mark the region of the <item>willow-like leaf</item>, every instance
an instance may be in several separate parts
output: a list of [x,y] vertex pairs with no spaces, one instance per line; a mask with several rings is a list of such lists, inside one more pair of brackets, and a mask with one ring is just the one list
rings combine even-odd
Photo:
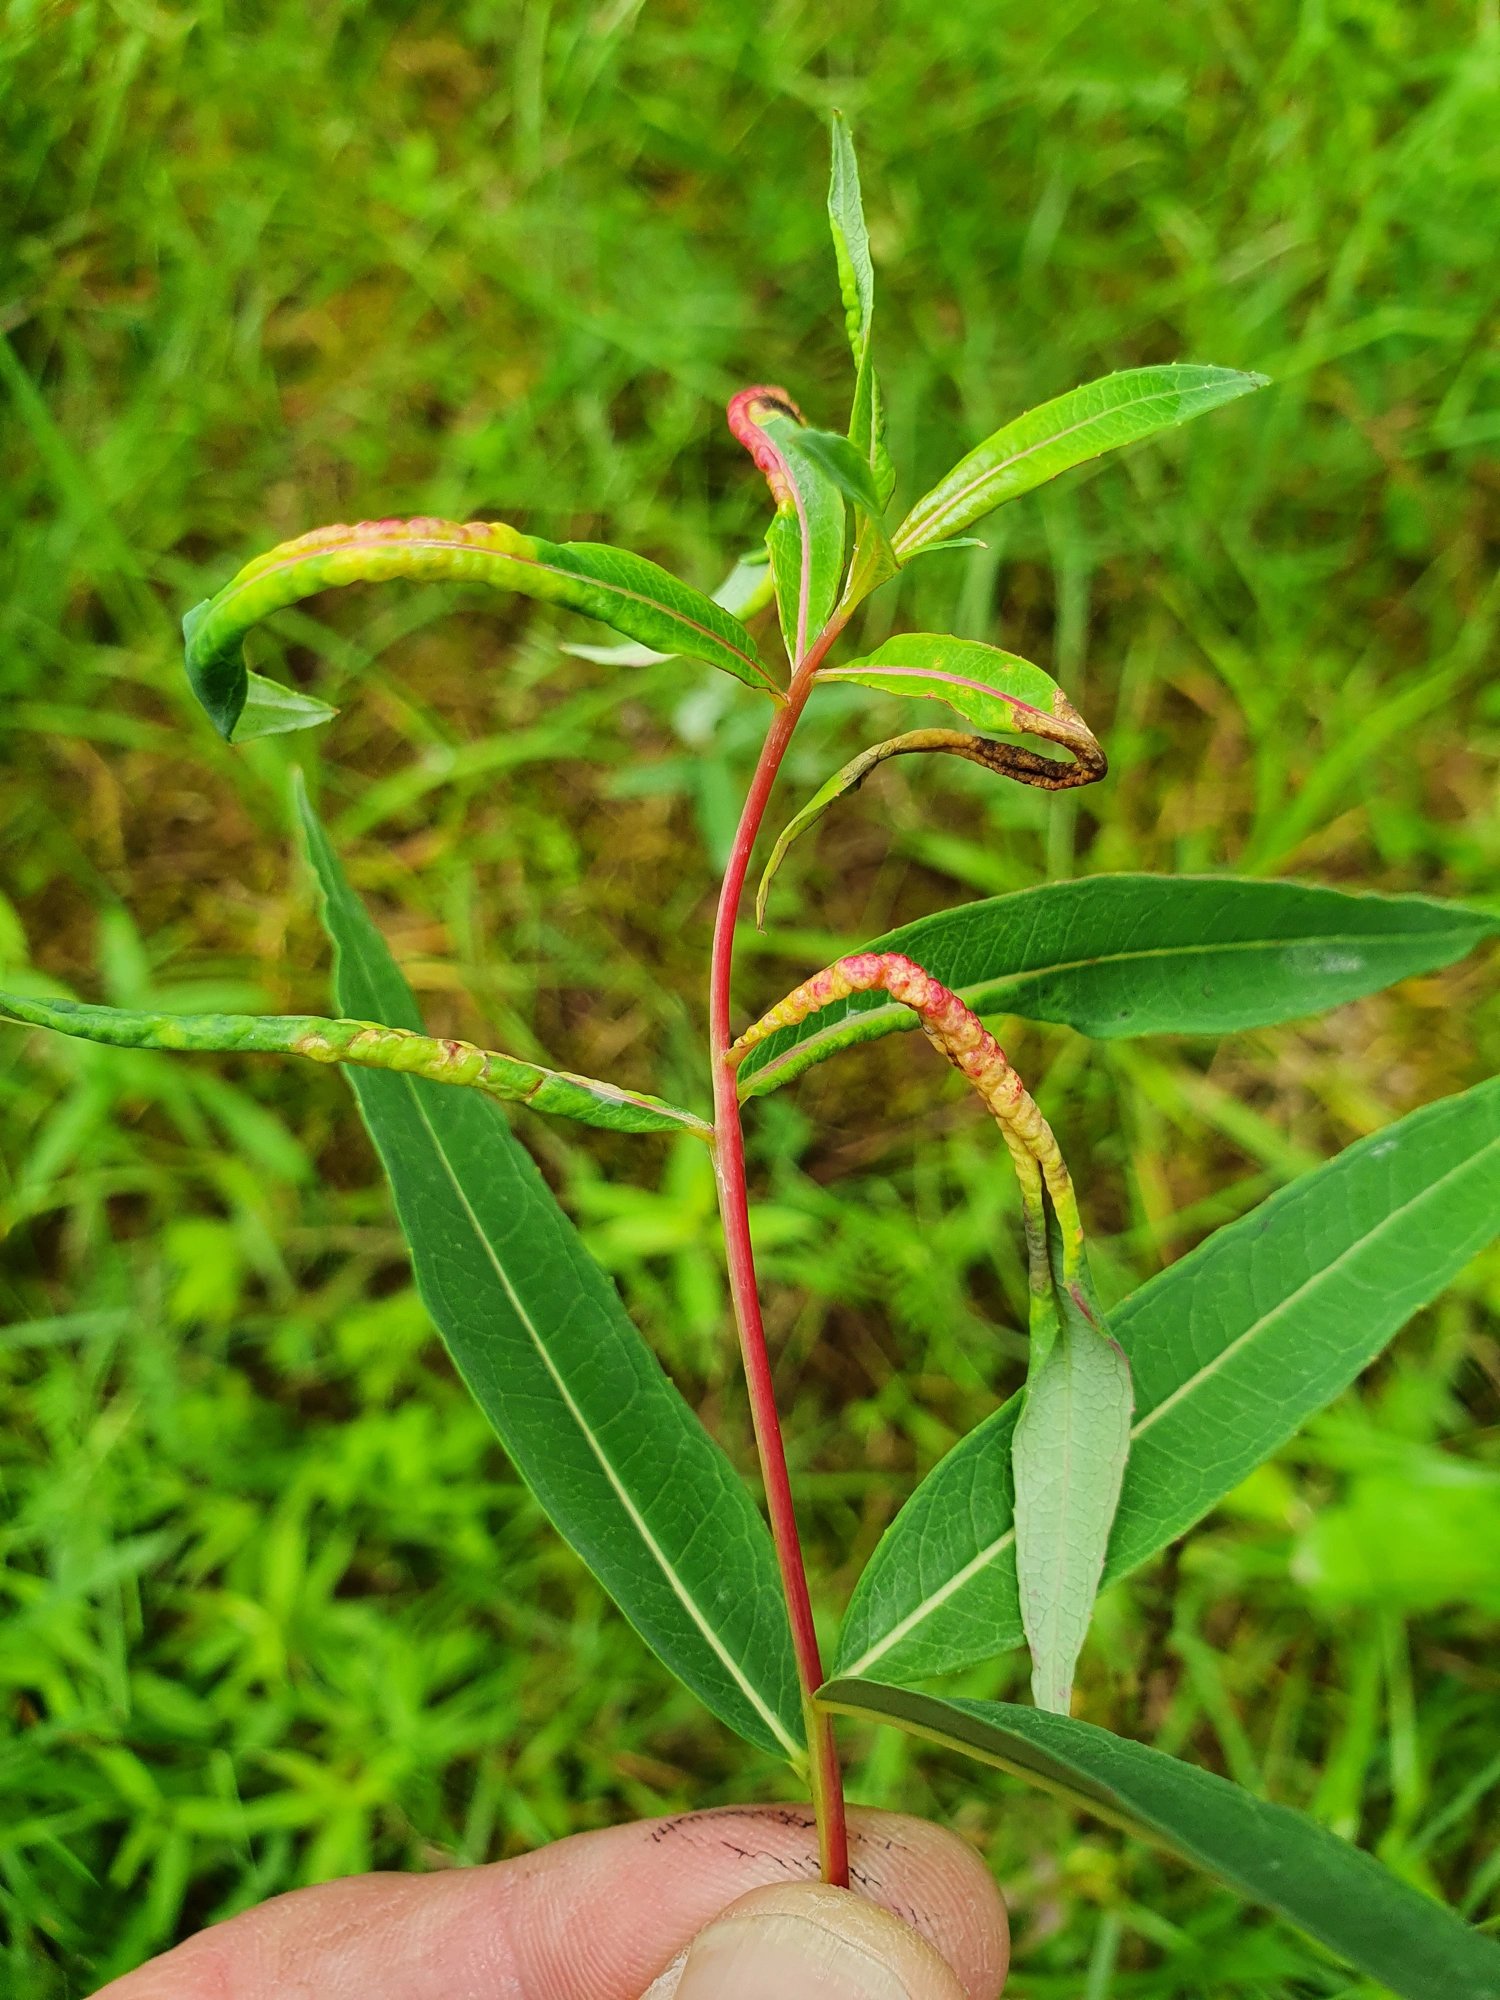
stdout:
[[[1104,875],[1046,885],[945,910],[872,941],[869,951],[900,951],[923,963],[981,1015],[1006,1013],[1069,1025],[1085,1035],[1108,1039],[1162,1033],[1216,1035],[1311,1015],[1455,961],[1500,931],[1500,920],[1488,913],[1421,897],[1384,897],[1281,881],[1223,876]],[[855,996],[757,1046],[740,1070],[740,1096],[764,1095],[845,1048],[913,1025],[908,1011],[874,994]]]
[[1068,745],[1084,742],[1098,755],[1097,745],[1053,679],[1036,665],[985,643],[937,634],[911,633],[888,638],[875,653],[849,663],[819,671],[819,683],[853,683],[902,697],[943,700],[979,728],[1011,734],[1031,734]]
[[756,923],[763,930],[766,904],[771,884],[792,844],[841,797],[857,789],[877,765],[895,756],[929,752],[954,754],[1017,781],[1048,790],[1061,790],[1092,782],[1098,774],[1076,759],[1068,762],[1045,758],[1018,745],[998,743],[986,738],[945,728],[910,732],[867,748],[828,780],[782,831],[763,872],[757,892]]
[[849,429],[850,440],[872,469],[882,509],[894,489],[895,475],[885,443],[885,423],[879,384],[874,371],[871,340],[874,310],[874,273],[862,203],[857,159],[846,119],[836,110],[831,121],[832,151],[828,209],[847,335],[856,369],[856,383]]
[[[1068,1714],[1076,1662],[1088,1632],[1129,1451],[1132,1395],[1129,1365],[1110,1333],[1092,1288],[1080,1238],[1070,1271],[1062,1229],[1044,1188],[1028,1199],[1028,1236],[1039,1222],[1047,1240],[1032,1257],[1031,1350],[1022,1406],[1010,1445],[1014,1480],[1015,1559],[1019,1606],[1033,1664],[1032,1689],[1037,1708]],[[1035,1215],[1038,1199],[1046,1221]]]
[[[1129,1572],[1185,1532],[1365,1368],[1414,1312],[1431,1301],[1500,1227],[1500,1078],[1409,1114],[1286,1187],[1247,1217],[1220,1230],[1112,1309],[1111,1326],[1131,1364],[1136,1403],[1130,1453],[1104,1571],[1105,1582]],[[1015,1570],[1013,1439],[1022,1400],[1015,1396],[956,1445],[908,1499],[860,1577],[839,1637],[835,1671],[907,1681],[953,1671],[1011,1648],[1024,1636]]]
[[[772,1541],[741,1478],[670,1381],[496,1105],[472,1091],[441,1089],[419,1076],[346,1071],[389,1179],[421,1295],[459,1370],[543,1509],[655,1652],[718,1716],[757,1746],[800,1762],[804,1737],[792,1642]],[[421,1034],[421,1015],[380,933],[352,890],[299,784],[297,802],[335,949],[335,998],[351,1014],[377,1013]]]
[[369,1022],[294,1016],[184,1015],[140,1012],[61,999],[43,1000],[0,992],[0,1014],[25,1023],[109,1046],[179,1051],[281,1054],[315,1061],[392,1071],[474,1089],[500,1101],[517,1102],[606,1130],[640,1133],[688,1130],[707,1140],[713,1129],[698,1117],[654,1097],[570,1073],[560,1072],[458,1040],[433,1037]]
[[1277,1913],[1407,2000],[1500,2000],[1500,1946],[1366,1854],[1300,1813],[1260,1799],[1222,1778],[1091,1724],[1008,1704],[940,1697],[853,1679],[837,1679],[819,1691],[819,1706],[867,1722],[885,1722],[1007,1772],[1150,1844],[1165,1848]]
[[[739,558],[730,573],[712,594],[712,601],[738,619],[748,619],[770,604],[774,596],[774,581],[766,550],[761,548]],[[564,643],[560,649],[564,653],[606,665],[642,668],[663,662],[674,655],[653,650],[636,642],[607,647],[578,643]]]
[[757,655],[754,642],[736,618],[661,568],[639,556],[598,543],[553,544],[498,523],[458,523],[421,518],[331,526],[281,545],[249,563],[217,595],[191,609],[183,620],[188,675],[195,693],[221,735],[233,740],[250,692],[242,641],[251,627],[271,613],[318,592],[353,583],[401,579],[485,584],[561,605],[592,617],[651,647],[704,660],[780,700],[780,691]]
[[929,544],[958,534],[994,509],[1083,462],[1189,420],[1267,384],[1267,377],[1222,368],[1174,364],[1123,371],[1083,386],[1021,416],[980,444],[918,501],[891,539],[902,562]]

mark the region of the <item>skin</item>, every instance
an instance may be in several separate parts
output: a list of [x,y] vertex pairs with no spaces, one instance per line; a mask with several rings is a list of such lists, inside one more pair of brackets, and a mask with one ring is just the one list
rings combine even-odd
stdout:
[[[373,1874],[295,1891],[212,1928],[103,1989],[98,2000],[522,2000],[637,2000],[696,1935],[751,1892],[773,1886],[785,1897],[845,1895],[817,1884],[818,1833],[809,1807],[729,1807],[566,1838],[516,1860],[422,1876]],[[849,1918],[868,1927],[915,2000],[950,2000],[943,1981],[912,1972],[936,1950],[970,2000],[997,2000],[1008,1965],[1007,1917],[995,1884],[977,1855],[953,1834],[906,1816],[854,1810],[849,1817],[851,1877],[865,1902]]]

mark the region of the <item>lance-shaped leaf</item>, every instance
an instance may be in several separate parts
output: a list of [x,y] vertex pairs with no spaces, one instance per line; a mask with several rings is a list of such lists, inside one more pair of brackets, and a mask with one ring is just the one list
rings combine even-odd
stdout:
[[703,660],[780,699],[779,690],[757,655],[753,640],[735,617],[658,566],[634,554],[596,543],[549,543],[501,524],[418,519],[331,526],[279,546],[245,566],[221,591],[189,611],[183,621],[188,675],[195,693],[222,736],[234,740],[250,692],[242,641],[252,626],[272,613],[317,592],[354,583],[401,579],[485,584],[567,607],[605,623],[649,646]]
[[82,1039],[119,1047],[291,1055],[327,1064],[348,1064],[405,1073],[476,1090],[497,1100],[518,1102],[603,1129],[635,1133],[685,1131],[710,1140],[713,1129],[695,1115],[652,1097],[593,1079],[553,1070],[458,1040],[432,1037],[370,1022],[293,1016],[186,1015],[140,1012],[59,999],[39,1000],[0,992],[0,1014]]
[[[496,1105],[471,1091],[445,1089],[420,1077],[354,1069],[348,1075],[388,1176],[422,1296],[460,1371],[542,1506],[658,1656],[726,1723],[762,1748],[799,1758],[803,1737],[791,1636],[771,1539],[741,1480],[667,1378]],[[327,837],[299,789],[299,809],[336,951],[335,989],[339,1007],[421,1033],[416,1005],[379,933],[345,879]]]
[[[913,957],[980,1014],[1008,1013],[1067,1025],[1105,1039],[1156,1033],[1216,1034],[1307,1016],[1456,960],[1500,931],[1500,919],[1484,912],[1420,897],[1355,896],[1327,888],[1256,879],[1103,875],[971,903],[907,925],[863,948]],[[742,1097],[768,1092],[845,1047],[912,1026],[911,1013],[876,994],[857,994],[769,1038],[750,1053],[739,1071]]]
[[1172,364],[1124,371],[1080,387],[1015,419],[969,453],[927,494],[918,501],[891,539],[902,562],[929,544],[958,534],[994,509],[1085,461],[1179,424],[1266,385],[1268,377],[1215,367]]
[[1104,760],[1096,742],[1051,676],[1031,663],[985,643],[932,634],[904,634],[886,640],[875,653],[857,661],[819,671],[819,683],[853,683],[903,697],[942,700],[980,728],[1011,734],[1030,734],[1088,752],[1098,766],[1096,775],[1104,775]]
[[910,732],[867,748],[829,779],[781,832],[766,865],[757,891],[756,922],[763,930],[766,902],[771,884],[792,844],[843,795],[856,790],[879,764],[898,755],[934,752],[958,755],[996,773],[1042,789],[1059,790],[1093,782],[1103,773],[1091,762],[1075,757],[1071,762],[1045,758],[1023,748],[946,728]]
[[[1130,1450],[1103,1578],[1123,1576],[1186,1531],[1368,1366],[1412,1314],[1433,1299],[1500,1228],[1500,1082],[1499,1078],[1414,1112],[1279,1191],[1250,1215],[1222,1229],[1112,1310],[1109,1324],[1131,1366],[1136,1404]],[[1017,1645],[1024,1636],[1015,1576],[1012,1445],[1022,1399],[1014,1397],[952,1450],[917,1489],[882,1540],[855,1591],[838,1642],[836,1671],[905,1681],[956,1669]]]
[[1070,1279],[1055,1213],[1044,1194],[1048,1257],[1036,1259],[1031,1292],[1031,1358],[1011,1446],[1015,1491],[1015,1572],[1023,1626],[1033,1662],[1032,1687],[1036,1706],[1062,1715],[1069,1712],[1075,1666],[1089,1627],[1129,1449],[1132,1392],[1129,1368],[1098,1307],[1081,1248]]
[[857,372],[848,437],[873,472],[878,495],[877,514],[890,497],[896,479],[885,444],[885,424],[880,392],[873,365],[871,337],[874,311],[874,273],[862,203],[857,159],[846,119],[836,110],[831,121],[832,152],[828,208],[846,331]]
[[[766,550],[761,548],[739,558],[728,575],[712,594],[712,601],[738,619],[747,620],[770,603],[774,595],[774,582]],[[641,668],[660,663],[673,656],[633,642],[626,642],[620,645],[607,647],[576,643],[562,644],[560,651],[601,664]]]
[[340,712],[334,707],[290,689],[255,673],[247,673],[245,699],[234,729],[234,740],[238,742],[301,730],[331,721]]
[[1146,1746],[1080,1721],[1009,1704],[943,1698],[842,1678],[820,1690],[820,1706],[864,1721],[884,1722],[1006,1772],[1152,1845],[1162,1847],[1279,1915],[1406,2000],[1500,2000],[1500,1947],[1358,1849],[1296,1811],[1256,1798],[1238,1786]]
[[845,499],[839,485],[818,457],[799,449],[796,440],[805,427],[800,411],[783,389],[761,384],[736,393],[727,407],[730,432],[743,444],[765,476],[777,509],[766,537],[784,643],[792,663],[799,662],[835,607],[844,566],[846,531]]

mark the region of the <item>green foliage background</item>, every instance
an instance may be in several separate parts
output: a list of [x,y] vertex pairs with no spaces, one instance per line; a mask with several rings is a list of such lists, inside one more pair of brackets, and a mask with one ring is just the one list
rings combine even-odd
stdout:
[[[0,820],[6,974],[125,1004],[322,1010],[327,962],[286,826],[284,771],[297,755],[436,1028],[697,1103],[712,881],[763,715],[752,694],[679,664],[620,677],[559,654],[576,622],[438,589],[359,593],[281,618],[257,658],[346,707],[327,739],[222,747],[187,697],[175,620],[254,551],[323,521],[426,512],[627,543],[707,586],[763,526],[764,492],[719,413],[744,381],[784,381],[815,421],[839,422],[850,387],[822,209],[829,107],[855,120],[881,294],[878,344],[907,498],[1006,416],[1110,367],[1181,358],[1266,370],[1274,390],[996,516],[982,548],[932,560],[872,601],[863,637],[903,624],[995,638],[1053,670],[1108,744],[1113,777],[1075,805],[950,768],[890,766],[792,855],[740,981],[748,1014],[849,943],[953,900],[1097,869],[1240,870],[1497,901],[1499,699],[1490,683],[1500,516],[1499,18],[1494,0],[1198,0],[1181,8],[705,0],[205,5],[10,2],[0,34]],[[18,2000],[80,1994],[200,1925],[288,1886],[362,1868],[466,1865],[590,1825],[786,1788],[676,1690],[542,1522],[435,1347],[342,1080],[285,1066],[116,1052],[1,1031],[0,1985]],[[1492,1255],[1178,1554],[1105,1597],[1083,1666],[1080,1711],[1311,1811],[1481,1919],[1500,1913],[1500,1260]],[[991,1130],[909,1036],[822,1068],[754,1117],[771,1320],[822,1608],[830,1620],[913,1479],[1019,1379],[1024,1293],[1015,1202]],[[1350,1138],[1500,1067],[1493,954],[1308,1024],[1202,1044],[1097,1044],[1030,1026],[1005,1037],[1079,1168],[1112,1295]],[[944,1818],[988,1852],[1013,1905],[1021,1996],[1366,1993],[1303,1941],[1158,1858],[902,1735],[850,1732],[853,1796]],[[749,1464],[701,1152],[527,1121],[522,1130],[705,1421]],[[792,768],[788,810],[871,732],[830,694]],[[1011,1656],[959,1690],[1000,1695],[1025,1683]]]

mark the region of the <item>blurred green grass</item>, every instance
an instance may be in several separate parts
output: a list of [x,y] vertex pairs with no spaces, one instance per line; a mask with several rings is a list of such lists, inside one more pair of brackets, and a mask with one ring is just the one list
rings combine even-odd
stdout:
[[[873,601],[867,620],[993,636],[1053,669],[1109,745],[1109,785],[1052,805],[968,771],[891,766],[791,857],[740,983],[757,1009],[846,942],[963,897],[1098,868],[1265,871],[1497,901],[1499,700],[1490,683],[1500,516],[1500,271],[1493,253],[1500,34],[1496,5],[1344,0],[935,8],[706,4],[11,5],[0,41],[0,821],[6,974],[101,997],[320,1010],[326,959],[285,829],[285,765],[300,757],[435,1026],[697,1102],[712,861],[756,741],[754,698],[676,665],[619,678],[563,657],[550,613],[436,590],[359,592],[280,619],[259,655],[346,708],[325,742],[219,747],[186,698],[175,620],[251,552],[323,521],[426,511],[622,541],[706,584],[762,529],[764,497],[717,407],[743,381],[783,380],[816,420],[838,421],[849,390],[822,211],[826,109],[855,120],[881,293],[878,346],[908,498],[1006,415],[1109,368],[1177,357],[1266,370],[1271,392],[1003,512],[978,550],[931,562]],[[0,1904],[7,1996],[75,1996],[206,1922],[285,1887],[358,1868],[459,1866],[627,1815],[785,1792],[786,1779],[694,1712],[545,1527],[446,1367],[416,1302],[371,1156],[338,1078],[236,1062],[180,1064],[2,1032]],[[1082,1710],[1308,1809],[1483,1920],[1499,1914],[1500,1260],[1491,1256],[1183,1550],[1105,1599],[1084,1666]],[[1013,1198],[988,1135],[923,1052],[901,1037],[828,1066],[758,1115],[755,1138],[772,1325],[821,1606],[830,1620],[900,1496],[1019,1377],[1024,1306]],[[1007,1041],[1084,1173],[1105,1284],[1115,1295],[1317,1156],[1498,1066],[1493,958],[1305,1024],[1224,1043],[1097,1046],[1019,1023]],[[850,1735],[853,1795],[943,1817],[987,1851],[1013,1904],[1021,1996],[1348,1995],[1369,1990],[1224,1893],[1000,1780],[898,1737]],[[527,1123],[525,1133],[704,1419],[750,1464],[700,1164],[689,1153]],[[853,709],[829,697],[789,775],[797,799],[857,744]],[[973,1693],[1020,1687],[1013,1658],[970,1678]]]

